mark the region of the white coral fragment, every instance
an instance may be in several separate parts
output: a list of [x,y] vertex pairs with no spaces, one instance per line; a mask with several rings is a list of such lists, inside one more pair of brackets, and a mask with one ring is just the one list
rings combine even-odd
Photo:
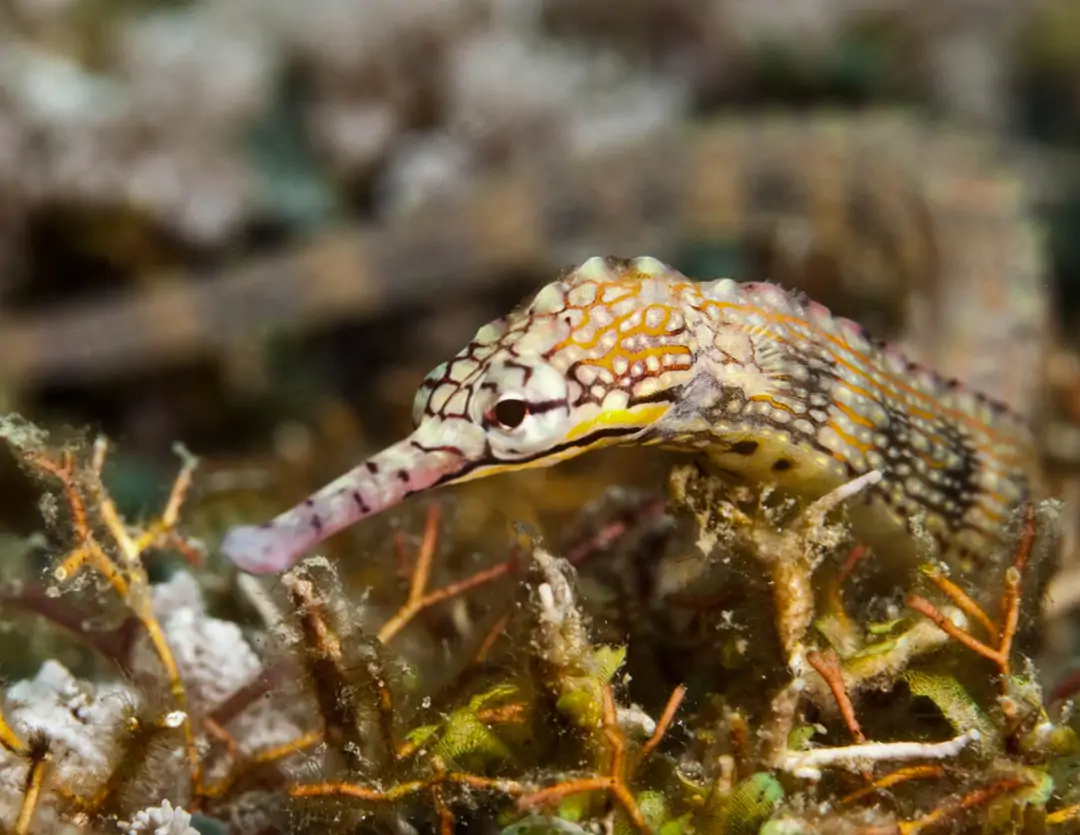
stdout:
[[[5,716],[13,731],[24,741],[42,736],[48,741],[53,778],[60,783],[92,792],[115,768],[126,724],[138,702],[138,695],[126,685],[118,683],[94,685],[77,679],[57,661],[49,660],[44,663],[35,678],[16,682],[7,689],[4,700]],[[0,747],[0,828],[11,829],[23,796],[28,767],[26,761]],[[45,800],[38,810],[38,820],[50,820],[54,811]]]
[[133,820],[124,827],[123,832],[127,835],[198,835],[198,831],[190,825],[191,815],[181,808],[173,806],[168,800],[164,800],[159,806],[151,807],[140,811],[134,816]]

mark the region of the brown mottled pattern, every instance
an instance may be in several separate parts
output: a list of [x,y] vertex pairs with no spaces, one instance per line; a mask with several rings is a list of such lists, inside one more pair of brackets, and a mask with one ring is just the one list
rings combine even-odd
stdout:
[[[431,206],[377,226],[330,234],[284,254],[268,257],[215,278],[164,282],[144,294],[0,320],[0,378],[9,384],[104,375],[215,351],[273,327],[308,328],[349,317],[372,315],[392,305],[445,290],[448,275],[483,282],[505,269],[549,270],[602,252],[672,257],[680,241],[777,233],[810,242],[812,253],[832,253],[845,268],[843,292],[900,299],[905,309],[902,344],[910,355],[1029,414],[1038,410],[1039,363],[1047,321],[1047,294],[1040,250],[1019,185],[1001,170],[993,146],[983,140],[890,114],[740,117],[671,130],[615,152],[530,163],[496,176],[456,202]],[[896,286],[876,286],[884,275]]]

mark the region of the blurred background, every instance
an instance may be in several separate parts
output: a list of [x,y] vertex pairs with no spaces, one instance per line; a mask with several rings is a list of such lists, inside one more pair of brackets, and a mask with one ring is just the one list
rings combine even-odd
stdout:
[[[503,172],[586,150],[597,157],[694,122],[756,113],[887,108],[910,111],[994,138],[1032,189],[1048,238],[1058,331],[1046,374],[1053,393],[1050,430],[1059,470],[1067,474],[1076,457],[1080,370],[1074,351],[1080,244],[1080,2],[1073,0],[951,0],[929,4],[891,0],[205,0],[3,0],[0,4],[0,404],[50,428],[68,426],[105,432],[118,443],[112,466],[119,496],[132,510],[161,495],[176,465],[171,446],[178,440],[203,458],[201,491],[222,497],[223,514],[250,517],[276,509],[408,429],[413,392],[427,370],[462,347],[479,326],[552,277],[545,264],[479,271],[423,249],[445,206]],[[484,488],[507,519],[533,516],[538,505],[568,514],[609,485],[660,487],[658,459],[619,452]],[[746,241],[717,239],[684,253],[673,240],[664,255],[695,276],[776,277]],[[339,244],[358,228],[377,244],[390,228],[412,265],[359,270]],[[21,531],[35,524],[12,467],[3,471],[3,525]],[[351,304],[306,303],[296,287],[331,288]],[[595,254],[612,250],[602,234],[584,244]],[[253,280],[263,288],[256,304],[240,290]]]

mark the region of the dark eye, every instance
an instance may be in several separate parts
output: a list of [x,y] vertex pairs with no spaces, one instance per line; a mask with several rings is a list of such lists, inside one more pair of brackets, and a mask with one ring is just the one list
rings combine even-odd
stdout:
[[503,399],[494,406],[492,414],[496,422],[505,429],[514,429],[522,424],[528,414],[528,405],[525,401],[518,399]]

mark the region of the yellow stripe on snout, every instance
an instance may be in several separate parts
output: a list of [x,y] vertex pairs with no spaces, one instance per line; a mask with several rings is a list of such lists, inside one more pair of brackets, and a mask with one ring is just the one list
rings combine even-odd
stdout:
[[[601,434],[592,443],[578,443],[594,433],[601,433],[608,428],[645,428],[664,416],[672,404],[643,404],[625,409],[607,408],[595,416],[576,425],[552,448],[558,450],[526,461],[511,461],[486,464],[448,483],[461,483],[492,475],[550,466],[577,457],[585,452],[625,442],[626,437],[607,437]],[[557,449],[569,443],[569,448]]]
[[[595,432],[614,427],[631,427],[644,428],[654,423],[663,417],[671,407],[671,403],[648,403],[625,408],[604,408],[593,418],[579,423],[568,432],[565,439],[568,442],[574,442]],[[580,451],[607,445],[604,438],[599,438],[595,446],[580,447]]]

